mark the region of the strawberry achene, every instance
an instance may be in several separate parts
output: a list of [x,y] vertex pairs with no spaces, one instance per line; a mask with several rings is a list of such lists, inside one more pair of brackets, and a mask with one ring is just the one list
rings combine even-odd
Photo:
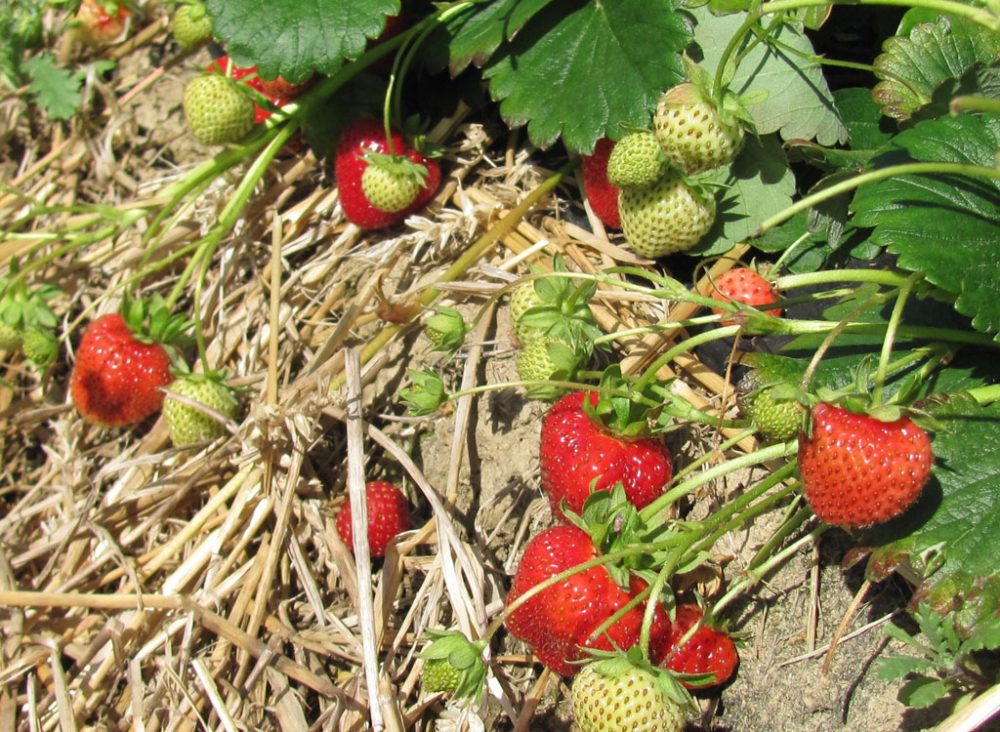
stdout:
[[[405,495],[393,484],[383,481],[371,481],[366,484],[366,497],[369,549],[372,557],[383,557],[389,544],[395,536],[410,529],[410,505]],[[353,538],[351,504],[349,498],[343,505],[336,519],[336,528],[343,542],[349,547],[353,547]]]

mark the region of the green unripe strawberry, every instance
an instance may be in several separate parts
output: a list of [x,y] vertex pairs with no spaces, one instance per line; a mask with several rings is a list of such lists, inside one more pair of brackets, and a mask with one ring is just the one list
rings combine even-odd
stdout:
[[197,0],[180,5],[174,14],[172,24],[174,37],[179,46],[186,50],[194,49],[208,42],[212,39],[213,26],[204,4]]
[[510,314],[516,336],[523,345],[532,340],[538,339],[542,334],[540,329],[527,325],[522,322],[525,315],[529,309],[543,305],[543,300],[536,290],[534,280],[529,280],[518,285],[511,291],[510,300]]
[[368,163],[361,175],[361,188],[365,197],[371,205],[383,212],[394,213],[408,208],[417,198],[424,186],[428,169],[404,156],[394,156],[377,153],[370,153],[364,157]]
[[[214,440],[226,434],[226,427],[215,418],[184,403],[168,395],[163,402],[163,410],[172,442],[177,447],[183,447],[204,441]],[[204,375],[199,374],[184,376],[174,381],[168,389],[173,392],[190,399],[228,418],[232,418],[236,413],[238,402],[230,389],[217,379]]]
[[42,367],[49,365],[54,361],[58,352],[58,342],[54,335],[46,330],[35,328],[30,328],[25,331],[23,338],[22,349],[25,357],[37,366]]
[[608,160],[607,175],[609,182],[620,188],[631,186],[648,186],[657,182],[669,170],[669,163],[653,132],[644,131],[630,134],[616,144]]
[[461,673],[445,658],[435,658],[426,661],[421,678],[421,683],[424,690],[429,693],[444,692],[451,694],[456,691],[461,680]]
[[678,175],[669,175],[651,186],[640,188],[626,188],[621,191],[619,205],[623,231],[630,247],[637,253],[648,258],[656,258],[691,249],[710,229],[715,219],[716,207],[715,197],[688,184]]
[[794,399],[780,399],[774,387],[761,388],[760,377],[757,371],[749,371],[741,380],[738,386],[737,403],[742,415],[754,423],[761,437],[770,442],[783,442],[795,438],[803,427],[804,406]]
[[540,383],[525,388],[530,396],[537,399],[547,400],[554,399],[565,390],[545,383],[553,379],[569,379],[579,364],[580,357],[569,345],[556,338],[542,335],[524,343],[516,361],[516,365],[520,380]]
[[682,705],[670,696],[653,673],[638,667],[629,665],[623,661],[618,668],[609,668],[606,672],[599,670],[607,665],[599,662],[588,664],[575,676],[571,690],[571,700],[577,728],[582,732],[680,732],[685,726],[685,714]]
[[659,101],[654,117],[654,124],[656,137],[668,160],[678,169],[691,173],[726,165],[732,161],[742,146],[745,137],[743,129],[737,120],[722,112],[706,100],[695,84],[686,83],[677,86],[666,92]]
[[21,349],[23,340],[23,335],[20,329],[0,320],[0,350],[13,353]]
[[195,137],[204,144],[228,144],[237,142],[247,135],[254,125],[254,103],[235,81],[219,74],[203,74],[190,81],[184,89],[183,106],[188,125]]

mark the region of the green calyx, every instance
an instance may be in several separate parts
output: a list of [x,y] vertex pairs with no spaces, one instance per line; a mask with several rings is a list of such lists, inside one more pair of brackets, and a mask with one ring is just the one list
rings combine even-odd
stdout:
[[193,322],[181,314],[172,314],[164,298],[157,294],[149,299],[133,299],[127,295],[123,300],[121,313],[126,324],[136,339],[145,343],[159,343],[165,347],[175,367],[184,368],[177,353],[177,348],[188,344],[192,340],[187,333],[193,326]]
[[467,698],[476,696],[482,692],[486,677],[486,664],[482,656],[487,644],[483,641],[472,641],[460,632],[431,629],[426,633],[431,642],[419,655],[426,661],[424,684],[425,690],[433,692],[440,691],[448,692],[456,698]]
[[[595,281],[574,282],[570,277],[541,275],[516,285],[511,296],[511,314],[517,336],[523,343],[538,337],[547,336],[554,338],[565,344],[580,356],[581,361],[591,355],[594,339],[603,334],[596,325],[589,304],[598,287]],[[553,262],[554,273],[566,273],[565,261],[558,255]]]
[[452,356],[463,344],[468,331],[468,327],[461,314],[453,308],[442,306],[438,306],[434,308],[434,314],[425,321],[425,333],[432,344],[434,351],[442,351]]
[[410,414],[416,416],[422,416],[435,413],[447,400],[448,395],[441,377],[435,371],[428,369],[419,370],[411,369],[407,372],[411,382],[411,386],[401,390],[399,396],[407,406]]
[[601,376],[600,385],[598,390],[599,398],[596,404],[592,404],[588,398],[583,401],[583,409],[590,419],[610,433],[623,440],[638,440],[651,436],[650,420],[658,406],[657,398],[652,385],[638,393],[634,388],[636,383],[634,378],[624,376],[621,372],[620,364],[614,364],[605,369]]

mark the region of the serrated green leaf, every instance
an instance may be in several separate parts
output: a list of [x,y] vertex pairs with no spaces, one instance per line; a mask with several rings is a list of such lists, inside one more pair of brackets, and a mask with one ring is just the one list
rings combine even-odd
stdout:
[[[769,43],[760,43],[743,58],[730,84],[730,89],[743,97],[758,134],[780,133],[783,139],[816,139],[821,145],[830,145],[847,140],[847,131],[839,117],[810,40],[793,26],[783,25],[773,35]],[[714,16],[705,7],[690,11],[696,17],[695,39],[704,52],[703,66],[713,74],[721,59],[724,49],[745,19],[744,15]]]
[[504,40],[509,40],[537,13],[552,0],[499,0],[483,6],[475,12],[460,17],[453,25],[453,37],[449,47],[451,73],[456,76],[471,63],[481,66],[487,62],[490,56]]
[[876,668],[876,674],[878,678],[887,681],[901,679],[912,673],[928,672],[936,669],[936,664],[928,659],[905,656],[892,656],[880,660]]
[[927,708],[948,694],[952,690],[949,684],[939,680],[921,677],[908,682],[901,688],[898,696],[900,701],[907,706],[919,709]]
[[81,102],[80,89],[82,80],[69,71],[56,67],[52,56],[46,53],[33,56],[22,65],[31,79],[29,90],[37,103],[45,109],[52,119],[69,119],[75,114]]
[[882,147],[891,140],[893,132],[890,121],[884,118],[878,105],[872,97],[871,90],[864,88],[846,88],[834,91],[834,99],[848,133],[849,144],[853,150],[877,149]]
[[[955,307],[960,312],[971,317],[975,328],[987,333],[1000,331],[1000,280],[997,276],[997,233],[1000,222],[1000,181],[951,175],[925,176],[921,175],[884,180],[858,190],[852,204],[857,225],[875,227],[870,239],[898,255],[898,265],[908,270],[923,272],[929,282],[958,296]],[[896,137],[893,146],[918,161],[945,161],[992,167],[1000,141],[1000,118],[962,115],[922,122]]]
[[212,18],[215,35],[225,42],[228,54],[238,66],[256,66],[262,77],[271,79],[279,75],[294,83],[303,82],[315,72],[331,74],[347,60],[354,60],[363,53],[369,40],[377,37],[384,29],[387,17],[398,14],[401,0],[327,0],[323,2],[310,2],[306,0],[206,0],[206,5]]
[[901,120],[908,119],[914,112],[932,101],[936,88],[948,79],[957,79],[974,64],[994,61],[1000,48],[1000,36],[969,20],[942,16],[932,23],[922,23],[912,28],[908,37],[894,36],[883,42],[883,53],[874,60],[875,73],[881,80],[871,93],[881,106],[885,115]]
[[724,189],[718,196],[716,220],[707,234],[690,253],[711,256],[725,253],[735,244],[748,238],[766,218],[783,210],[791,204],[791,197],[795,189],[795,182],[779,142],[772,136],[755,139],[749,139],[737,159],[733,162],[723,183]]
[[554,3],[547,6],[508,43],[501,45],[484,74],[490,81],[491,94],[501,102],[500,112],[512,127],[526,125],[532,142],[547,148],[561,136],[566,146],[573,151],[590,152],[600,137],[619,138],[627,126],[646,128],[661,92],[683,80],[683,71],[678,52],[688,44],[689,34],[681,16],[669,2],[651,3],[641,0],[606,0],[579,4]]

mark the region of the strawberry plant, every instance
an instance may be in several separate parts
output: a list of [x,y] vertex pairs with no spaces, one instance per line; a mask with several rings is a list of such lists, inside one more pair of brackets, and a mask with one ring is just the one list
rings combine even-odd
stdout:
[[[798,666],[793,698],[852,650],[844,643],[885,633],[891,648],[875,680],[828,684],[838,711],[864,684],[884,718],[847,710],[851,728],[898,728],[907,707],[995,717],[1000,467],[1000,275],[996,250],[1000,208],[1000,7],[992,0],[865,0],[848,8],[815,0],[605,1],[195,0],[172,4],[19,0],[0,7],[0,255],[10,267],[0,286],[3,588],[10,642],[0,700],[12,726],[185,726],[216,718],[224,727],[547,729],[621,730],[793,727],[787,710],[760,711],[763,668]],[[896,618],[843,635],[875,592]],[[829,649],[823,672],[807,662],[822,636]],[[367,473],[394,478],[365,484],[365,511],[351,504]],[[761,617],[771,612],[785,625],[776,644]],[[857,567],[845,583],[835,564]]]

